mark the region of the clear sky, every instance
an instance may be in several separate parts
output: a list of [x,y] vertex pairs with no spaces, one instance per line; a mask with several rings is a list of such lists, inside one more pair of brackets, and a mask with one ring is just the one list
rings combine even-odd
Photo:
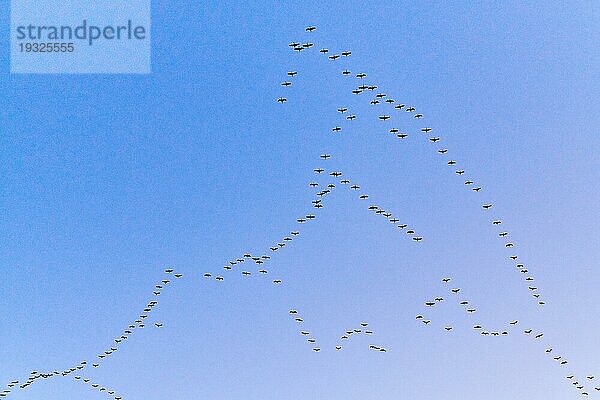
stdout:
[[[168,266],[185,275],[163,292],[147,324],[165,324],[139,331],[100,367],[81,374],[132,399],[508,399],[577,399],[581,395],[564,376],[574,373],[595,398],[600,398],[600,352],[599,241],[600,3],[593,1],[482,2],[380,1],[243,2],[153,1],[151,75],[9,75],[8,1],[0,5],[0,272],[0,385],[38,371],[62,370],[86,359],[90,364],[140,313]],[[55,378],[9,394],[11,399],[108,399],[70,376]],[[249,278],[221,267],[246,253],[263,254],[295,228],[302,233],[272,257],[266,277],[256,272]],[[321,210],[310,209],[316,166],[339,171],[362,188],[355,193],[338,184]],[[525,261],[547,305],[539,307],[508,255],[514,253]],[[389,210],[425,238],[419,242],[366,208],[368,202]],[[418,120],[385,104],[370,107],[368,100],[379,92],[416,108],[425,118]],[[501,328],[514,319],[520,322],[507,337],[486,337],[473,331],[474,322]],[[350,94],[358,79],[340,75],[345,68],[379,86],[376,93]],[[367,321],[373,337],[355,335],[335,351],[341,333]],[[334,52],[352,50],[352,56],[332,61],[317,51],[324,46]],[[314,352],[299,330],[305,329],[318,339],[322,352]],[[316,43],[313,48],[296,54],[287,45],[294,41]],[[429,125],[442,142],[432,145],[418,130]],[[570,362],[562,367],[543,351],[548,345]],[[478,312],[469,316],[457,302],[459,297],[476,306]],[[506,250],[497,232],[507,230],[515,248]],[[440,279],[446,275],[461,292],[453,297]],[[467,174],[459,176],[444,162],[452,157]],[[295,219],[314,211],[318,218],[299,227]],[[344,106],[358,118],[350,123],[335,109]],[[429,310],[423,303],[438,295],[447,299]],[[410,135],[402,141],[387,131],[394,126]],[[527,327],[546,335],[539,341],[523,334]],[[385,106],[393,118],[385,123],[376,119]],[[223,282],[203,278],[205,271],[226,276]],[[298,325],[287,312],[296,308],[305,321]],[[479,194],[467,189],[465,178],[483,187]],[[423,313],[433,322],[426,326],[414,318]],[[386,354],[368,349],[369,343],[386,347]],[[504,221],[499,229],[489,223],[498,216]],[[495,205],[488,213],[480,208],[485,201]],[[300,73],[290,80],[285,74],[292,69]],[[448,147],[450,158],[435,153]],[[310,25],[318,26],[310,35],[303,30]]]

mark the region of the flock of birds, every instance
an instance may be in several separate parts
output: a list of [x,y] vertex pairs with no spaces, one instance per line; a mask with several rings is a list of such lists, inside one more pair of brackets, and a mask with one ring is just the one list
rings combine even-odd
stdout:
[[[405,140],[409,137],[409,133],[404,132],[394,125],[395,120],[403,114],[417,120],[422,120],[425,116],[413,106],[396,100],[384,92],[378,84],[366,81],[367,73],[360,71],[352,71],[348,65],[341,66],[341,75],[356,79],[356,83],[351,85],[349,92],[351,95],[366,97],[365,102],[378,111],[376,118],[384,124],[386,130],[400,140]],[[508,258],[520,274],[537,306],[542,307],[547,303],[542,296],[539,288],[535,283],[529,267],[525,265],[513,251],[517,245],[510,238],[509,232],[503,229],[503,219],[494,216],[490,220],[492,226],[497,229],[497,235],[502,241],[503,247],[510,251]],[[484,193],[482,186],[478,186],[475,179],[468,177],[468,173],[451,154],[447,148],[438,144],[443,141],[440,135],[435,134],[434,129],[428,126],[422,126],[419,133],[435,146],[437,153],[444,158],[445,164],[454,171],[456,175],[463,178],[463,185],[475,193]],[[486,329],[480,324],[475,324],[473,329],[485,336],[496,337],[509,335],[510,330],[518,324],[518,320],[512,320],[504,329]],[[318,50],[328,62],[338,62],[353,55],[351,51],[332,52],[327,47],[323,47]],[[300,53],[316,48],[314,43],[309,39],[301,41],[295,41],[288,44],[292,51]],[[358,118],[357,114],[347,106],[341,105],[336,109],[349,124]],[[585,386],[572,373],[566,376],[582,396],[590,396]],[[545,348],[545,353],[550,354],[559,365],[566,367],[569,363],[562,355],[555,355],[554,347],[550,346]],[[281,83],[282,87],[287,88],[293,85],[294,78],[298,75],[298,70],[287,71],[287,79]],[[543,332],[535,332],[531,329],[525,329],[523,333],[537,340],[541,340],[545,337]],[[468,300],[460,300],[459,305],[464,306],[467,314],[473,314],[478,310],[470,304]],[[481,201],[481,209],[485,212],[493,212],[494,203],[487,201]],[[440,296],[425,302],[425,306],[432,307],[439,303],[444,301],[444,297]],[[343,124],[337,124],[330,129],[335,135],[343,131]],[[420,321],[425,325],[429,325],[431,321],[422,315],[417,315],[416,320]],[[288,97],[284,95],[277,98],[277,103],[284,104],[288,102]],[[458,295],[460,288],[451,288],[449,292],[453,295]],[[306,32],[311,33],[317,30],[315,26],[306,27]],[[453,330],[453,326],[444,326],[443,328],[447,333]],[[594,375],[586,375],[587,380],[591,381],[595,379]],[[442,278],[443,283],[449,283],[451,278]],[[380,211],[377,206],[370,206],[369,209]],[[600,391],[600,386],[594,386],[595,391]],[[414,237],[416,241],[422,237]],[[388,218],[393,217],[389,213]]]
[[[480,323],[475,323],[472,329],[482,335],[492,337],[497,337],[506,336],[517,329],[520,320],[515,319],[506,323],[506,325],[498,329],[489,329],[485,327]],[[554,346],[545,346],[544,352],[551,357],[553,361],[562,366],[567,366],[568,362],[562,355],[556,354]],[[565,376],[575,388],[579,390],[582,396],[589,396],[589,392],[586,389],[584,384],[573,374],[569,374]],[[531,328],[521,330],[523,334],[537,341],[542,341],[545,337],[543,332],[539,331],[535,331]],[[471,315],[478,310],[467,300],[460,298],[457,302],[460,306],[464,307],[466,313]],[[425,302],[425,306],[431,308],[436,306],[447,300],[442,296],[438,296]],[[420,314],[415,317],[416,320],[421,322],[426,325],[430,324],[431,320],[424,317],[424,314]],[[456,297],[462,290],[454,287],[448,290],[449,295]],[[595,375],[586,375],[585,380],[590,382],[595,380]],[[453,331],[453,326],[445,325],[442,328],[447,332]],[[447,285],[452,279],[444,276],[441,281]],[[595,385],[593,390],[600,391],[600,386]]]
[[[365,202],[366,209],[401,231],[415,243],[421,243],[424,239],[415,228],[385,208],[373,203],[371,198],[360,185],[348,178],[342,171],[329,168],[325,165],[314,168],[315,179],[308,183],[308,187],[315,192],[308,211],[296,219],[296,226],[285,235],[268,246],[268,250],[259,253],[247,252],[229,261],[221,269],[203,273],[204,278],[209,281],[221,282],[237,271],[245,278],[274,275],[269,268],[272,255],[277,254],[301,235],[301,226],[317,219],[318,213],[325,207],[327,198],[340,186],[356,193],[357,200]],[[148,326],[158,329],[164,327],[162,322],[146,323],[158,303],[158,298],[174,279],[180,279],[182,275],[169,268],[165,270],[166,276],[155,284],[152,297],[134,320],[106,347],[96,356],[93,362],[82,361],[77,365],[65,369],[40,372],[34,369],[25,380],[11,380],[0,394],[0,398],[6,398],[17,388],[25,390],[36,382],[56,377],[70,377],[115,400],[124,400],[123,395],[105,385],[98,384],[89,374],[90,368],[99,368],[108,359],[114,356],[120,348],[137,332]],[[386,131],[402,141],[408,139],[410,134],[400,130],[394,122],[401,116],[408,116],[421,121],[425,116],[413,106],[397,101],[382,90],[379,85],[366,81],[368,75],[362,71],[351,71],[347,62],[340,69],[340,74],[348,78],[351,85],[348,95],[365,97],[365,104],[377,111],[377,117]],[[546,304],[528,267],[512,252],[516,245],[510,238],[509,232],[503,229],[503,220],[492,215],[491,223],[502,243],[502,248],[510,250],[508,257],[522,277],[537,306],[542,307]],[[445,164],[458,176],[463,178],[462,185],[477,194],[485,192],[451,154],[447,148],[438,146],[443,140],[430,126],[421,126],[419,135],[435,146],[435,150],[443,159]],[[313,352],[320,353],[322,349],[318,344],[317,338],[305,327],[305,320],[296,308],[290,308],[289,315],[300,328],[299,333],[310,345]],[[356,327],[343,331],[334,351],[342,350],[344,342],[360,336],[369,337],[375,334],[367,322],[361,322]],[[445,277],[441,280],[446,287],[449,298],[455,299],[468,315],[476,315],[477,309],[471,302],[463,298],[461,288],[450,286],[451,278]],[[516,319],[497,329],[489,329],[474,321],[473,330],[488,337],[503,337],[515,332],[520,322]],[[359,117],[355,111],[341,104],[336,110],[343,119],[330,129],[332,133],[338,135],[343,131],[345,124],[350,124]],[[316,47],[312,40],[316,27],[311,25],[305,29],[312,39],[304,41],[295,41],[289,44],[291,50],[300,54]],[[334,52],[324,47],[317,50],[327,62],[340,62],[353,54],[349,50]],[[591,374],[580,380],[568,372],[567,378],[583,397],[590,395],[583,382],[596,380]],[[438,308],[449,300],[442,294],[424,302],[427,312]],[[568,368],[569,362],[561,355],[557,355],[553,346],[545,346],[545,352],[564,368]],[[300,72],[293,70],[287,72],[285,80],[280,84],[284,89],[294,85],[294,79]],[[545,333],[528,328],[522,332],[537,341],[546,340]],[[491,215],[494,211],[494,203],[481,201],[481,209]],[[432,326],[431,321],[424,312],[414,318],[426,326]],[[370,343],[368,349],[386,354],[387,347]],[[282,95],[275,100],[282,105],[291,102],[287,95]],[[326,164],[333,155],[326,153],[320,155],[321,163]],[[271,280],[274,285],[283,285],[283,278],[277,277]],[[447,324],[442,326],[445,332],[453,332],[454,326]],[[595,391],[600,391],[600,386],[594,386]]]
[[[152,299],[149,299],[142,311],[138,314],[137,318],[133,321],[114,338],[114,343],[106,347],[96,355],[95,360],[89,363],[85,360],[76,365],[60,370],[55,369],[50,371],[41,372],[37,370],[33,370],[25,380],[13,380],[9,382],[0,394],[0,398],[7,398],[15,388],[26,389],[39,381],[46,380],[57,377],[70,377],[84,384],[93,390],[105,394],[115,400],[122,400],[125,398],[115,390],[99,383],[91,377],[90,367],[93,369],[100,368],[102,364],[115,354],[136,332],[143,329],[147,326],[146,322],[155,308],[159,303],[157,299],[167,287],[171,285],[173,280],[171,276],[177,279],[182,278],[183,274],[175,272],[174,269],[169,268],[164,271],[165,275],[161,280],[156,283],[152,291]],[[153,322],[151,326],[155,328],[163,328],[163,322]]]

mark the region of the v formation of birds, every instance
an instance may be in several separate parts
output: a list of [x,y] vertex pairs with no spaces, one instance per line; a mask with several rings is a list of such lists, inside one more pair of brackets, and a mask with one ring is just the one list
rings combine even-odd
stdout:
[[[279,253],[301,235],[303,225],[318,219],[318,213],[325,208],[327,199],[339,186],[353,194],[356,200],[364,203],[366,211],[383,220],[416,245],[426,245],[426,241],[411,224],[382,205],[375,204],[362,185],[348,177],[343,171],[330,168],[332,154],[324,153],[319,156],[319,164],[313,167],[314,178],[307,185],[314,195],[307,212],[296,219],[295,225],[288,234],[273,243],[261,254],[245,253],[229,261],[221,268],[203,273],[203,279],[220,284],[228,279],[228,274],[239,273],[245,278],[271,276],[275,274],[268,268],[272,254]],[[350,50],[332,51],[325,47],[318,48],[312,41],[318,38],[316,26],[310,26],[305,29],[307,39],[300,41],[294,41],[289,44],[290,51],[301,53],[317,50],[322,56],[323,62],[338,63],[340,74],[349,80],[351,87],[348,96],[363,96],[366,105],[379,108],[377,118],[382,123],[382,130],[389,132],[391,140],[406,140],[414,137],[433,147],[448,168],[459,177],[468,177],[460,184],[477,196],[482,196],[485,192],[453,156],[449,150],[443,146],[443,138],[437,134],[435,129],[424,124],[416,133],[403,131],[388,124],[404,117],[424,121],[425,115],[414,106],[397,101],[376,83],[368,81],[367,72],[352,70],[353,65],[347,61],[353,55]],[[163,329],[163,323],[159,321],[147,322],[153,311],[159,304],[159,296],[183,275],[168,267],[163,276],[155,285],[148,300],[139,315],[94,357],[66,368],[41,371],[33,369],[27,377],[10,381],[0,392],[0,398],[8,398],[16,389],[25,390],[39,381],[55,378],[71,378],[115,400],[124,400],[123,394],[107,385],[100,384],[93,377],[94,370],[102,367],[104,361],[116,355],[119,349],[134,337],[135,333],[146,328]],[[565,377],[581,396],[590,396],[588,387],[600,393],[600,384],[592,385],[596,377],[592,374],[579,378],[570,372],[568,360],[541,330],[526,326],[516,318],[493,327],[477,322],[478,308],[467,299],[450,276],[439,277],[440,292],[424,300],[423,309],[416,314],[415,321],[430,329],[436,329],[433,317],[442,304],[453,304],[462,308],[472,319],[472,332],[494,339],[519,334],[541,344],[545,354],[565,371]],[[290,307],[289,316],[297,326],[299,337],[306,342],[311,352],[320,353],[327,350],[342,352],[348,342],[362,336],[370,338],[361,341],[367,349],[383,354],[388,352],[387,346],[370,340],[376,335],[368,321],[357,321],[354,326],[341,330],[335,346],[330,349],[321,347],[316,335],[307,328],[309,322],[298,309]],[[513,251],[516,244],[510,240],[510,233],[503,229],[503,220],[494,214],[494,202],[482,200],[480,212],[488,213],[491,228],[496,230],[502,247],[510,251],[508,258],[520,275],[532,299],[539,308],[543,308],[546,303],[534,281],[530,268]],[[341,104],[337,109],[342,121],[331,127],[331,134],[338,135],[360,117],[355,111]],[[301,70],[287,71],[281,86],[283,91],[295,84]],[[275,100],[283,106],[294,100],[284,93]],[[449,335],[455,327],[450,324],[442,324],[436,327]],[[273,285],[284,286],[283,278],[275,276],[270,280]]]

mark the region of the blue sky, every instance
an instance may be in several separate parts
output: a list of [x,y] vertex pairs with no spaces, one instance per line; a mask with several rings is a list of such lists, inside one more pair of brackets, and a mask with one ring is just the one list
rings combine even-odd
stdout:
[[[194,398],[234,399],[381,398],[440,399],[579,398],[565,374],[600,374],[598,322],[599,176],[600,6],[593,1],[483,4],[427,2],[285,2],[152,2],[152,75],[10,75],[7,34],[0,43],[0,270],[0,384],[27,377],[31,370],[61,369],[96,356],[138,315],[167,266],[185,274],[163,294],[150,322],[164,322],[163,328],[138,332],[105,364],[87,375],[131,399]],[[300,227],[301,235],[272,258],[268,278],[223,271],[223,265],[247,252],[262,253],[299,225],[294,220],[310,211],[312,168],[339,169],[377,204],[400,216],[426,239],[420,244],[369,211],[356,194],[338,186],[314,221]],[[413,105],[426,116],[420,122],[403,114],[384,124],[363,96],[348,93],[357,80],[340,75],[342,69],[368,73],[368,80],[397,101]],[[10,394],[13,399],[107,398],[69,377],[38,383]],[[524,259],[548,304],[540,311],[490,223],[491,215],[501,217],[520,258]],[[466,173],[485,189],[473,194],[418,131],[422,125],[431,126]],[[449,300],[428,311],[423,302],[446,292],[441,277],[450,276],[463,297],[478,307],[474,317]],[[515,318],[521,323],[508,337],[488,338],[472,332],[473,321],[498,327]],[[374,331],[373,337],[353,337],[339,353],[332,349],[341,333],[365,320]],[[324,350],[314,353],[287,311],[297,308]],[[352,50],[350,58],[328,61],[317,49]],[[543,350],[548,343],[569,360],[569,368],[559,366]],[[315,48],[296,54],[286,46],[294,40],[315,42]],[[541,344],[519,332],[528,327],[546,334]],[[348,106],[359,118],[349,124],[335,109]],[[386,131],[394,125],[411,135],[403,142]],[[9,23],[6,1],[0,14],[0,28],[5,34]],[[289,88],[280,87],[290,69],[300,72]],[[220,283],[202,278],[207,271],[228,277]],[[430,314],[430,327],[415,321],[415,314]],[[370,342],[387,347],[385,355],[368,350]],[[484,213],[481,203],[493,202],[493,212]],[[309,36],[303,29],[310,24],[319,28]],[[275,101],[282,94],[289,99],[283,106]],[[318,159],[323,152],[334,155],[329,161]],[[330,129],[339,125],[345,129],[336,136]]]

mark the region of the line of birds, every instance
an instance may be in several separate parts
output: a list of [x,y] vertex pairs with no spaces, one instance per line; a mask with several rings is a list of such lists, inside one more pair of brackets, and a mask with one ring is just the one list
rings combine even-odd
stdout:
[[[223,268],[226,271],[233,271],[235,267],[243,264],[247,261],[255,263],[258,268],[258,274],[266,275],[270,272],[266,269],[273,256],[265,254],[261,255],[255,255],[251,252],[246,252],[241,256],[228,262]],[[293,230],[288,234],[269,247],[269,249],[272,254],[287,246],[291,242],[300,235],[301,230]],[[321,209],[325,207],[324,198],[332,193],[335,188],[335,184],[328,184],[326,189],[321,190],[316,193],[316,197],[311,202],[311,208]],[[316,211],[309,211],[304,215],[296,219],[296,223],[300,225],[304,224],[317,218]],[[225,281],[225,276],[212,272],[205,272],[204,277],[209,279],[213,277],[218,281]],[[249,277],[253,274],[248,268],[241,271],[242,276]],[[318,187],[321,183],[312,182],[308,185],[312,188]],[[274,279],[273,284],[282,284],[282,279]],[[332,157],[329,155],[323,155],[322,158],[327,158]],[[325,170],[318,169],[320,172]]]
[[[90,365],[87,361],[81,361],[78,365],[72,366],[61,371],[57,370],[46,372],[32,371],[26,380],[22,381],[16,380],[11,381],[0,394],[0,397],[7,398],[13,389],[17,387],[24,390],[40,380],[46,380],[55,377],[65,377],[73,375],[74,379],[88,385],[90,389],[97,390],[116,400],[123,400],[123,397],[114,390],[108,388],[95,382],[90,378],[86,377],[82,377],[80,371],[84,371],[91,366],[93,368],[99,368],[101,364],[116,353],[119,349],[137,330],[142,329],[146,326],[146,320],[158,304],[158,300],[149,300],[145,307],[136,320],[127,326],[118,337],[114,339],[114,344],[104,349],[105,350],[96,356],[97,360]],[[156,299],[162,292],[173,280],[165,278],[155,284],[152,294]],[[183,278],[183,274],[177,273],[173,268],[169,268],[164,271],[167,277],[172,275],[175,279]],[[160,322],[155,322],[153,327],[160,328],[164,325]]]
[[[383,92],[378,92],[369,102],[370,106],[388,105],[391,112],[383,111],[378,114],[378,118],[383,124],[392,119],[392,112],[403,110],[417,120],[424,118],[423,114],[417,111],[415,107],[398,102]],[[544,306],[546,302],[539,292],[539,288],[533,284],[534,279],[525,263],[518,261],[518,256],[511,251],[508,257],[522,276],[538,306]],[[351,88],[350,93],[355,96],[369,91],[373,92],[380,87],[375,84],[365,84],[363,79],[367,77],[367,73],[361,72],[354,75],[359,81],[359,85]],[[499,238],[503,240],[504,248],[510,250],[515,248],[515,243],[509,239],[509,233],[502,229],[496,232]],[[348,107],[342,106],[336,109],[348,122],[357,119],[357,114],[352,112]],[[439,136],[432,134],[433,128],[425,126],[420,129],[421,133],[429,136],[429,142],[436,144],[443,139]],[[446,165],[453,169],[456,175],[461,176],[466,175],[466,171],[458,166],[458,162],[452,158],[447,158]],[[298,52],[314,47],[314,43],[309,41],[303,44],[295,41],[289,44],[291,49]],[[476,193],[482,192],[482,187],[477,185],[473,179],[467,178],[463,182],[464,186]],[[410,135],[405,132],[401,132],[398,128],[391,127],[388,132],[403,140]],[[327,55],[331,52],[325,47],[320,49],[319,53],[326,55],[329,60],[334,61],[340,59],[339,54]],[[489,333],[494,336],[508,335],[508,330],[497,331],[483,331],[482,334]],[[480,205],[484,211],[491,211],[495,205],[490,202],[484,202]],[[503,224],[503,220],[495,217],[490,220],[493,227],[498,228]],[[344,128],[339,124],[330,129],[335,134],[339,134]],[[437,153],[443,156],[448,157],[448,148],[438,148]],[[572,384],[580,389],[583,396],[589,395],[577,381]],[[345,76],[351,76],[352,72],[346,67],[340,73]],[[567,361],[558,356],[553,358],[562,365],[566,365]],[[298,71],[294,70],[287,73],[290,78],[298,75]],[[277,101],[282,104],[288,101],[287,97],[281,96]],[[344,51],[340,54],[346,58],[351,55],[352,51]],[[288,80],[280,84],[285,87],[291,86],[292,82]],[[306,32],[314,32],[317,28],[313,26],[306,28]],[[544,334],[540,333],[533,336],[537,339],[541,339]],[[474,313],[476,309],[468,307],[467,312]],[[427,306],[434,306],[436,301],[432,302],[427,302]],[[453,327],[447,326],[444,330],[451,331]],[[525,334],[531,334],[532,330],[526,330]],[[548,348],[546,352],[551,352],[553,348]],[[428,320],[422,319],[426,325]],[[594,388],[600,392],[600,387]]]
[[[341,340],[346,340],[353,336],[359,335],[363,333],[366,335],[372,335],[375,333],[370,329],[365,329],[370,325],[366,322],[361,322],[359,327],[346,330],[340,337]],[[320,352],[322,348],[317,345],[317,339],[311,335],[310,331],[304,329],[299,332],[303,337],[307,337],[307,342],[311,344],[313,352]],[[305,320],[296,309],[289,310],[289,314],[297,324],[304,325]],[[387,349],[378,345],[370,344],[369,349],[387,353]],[[342,350],[342,343],[338,343],[335,347],[336,352]]]
[[[491,329],[486,329],[479,322],[473,326],[473,329],[481,333],[480,335],[496,337],[509,335],[509,330],[517,325],[519,321],[515,319],[507,323],[507,327],[495,330]],[[466,314],[473,315],[477,310],[469,300],[463,298],[457,301],[457,304],[464,307]],[[438,304],[446,303],[446,299],[442,296],[437,296],[432,299],[425,301],[424,305],[430,309],[434,308]],[[455,296],[463,290],[457,287],[453,287],[447,290],[451,296]],[[423,314],[418,314],[415,319],[422,322],[427,325],[432,321],[425,318]],[[442,282],[447,285],[452,279],[448,277],[442,278]],[[533,336],[537,339],[541,339],[544,335],[543,333],[537,333]],[[523,332],[529,335],[533,333],[533,329],[528,329]],[[454,327],[445,325],[444,330],[451,331]]]
[[[359,336],[363,334],[369,336],[374,334],[374,332],[371,328],[367,329],[369,325],[367,322],[361,322],[359,327],[356,327],[345,331],[340,337],[341,341],[346,341],[350,340],[350,338]],[[369,344],[369,349],[372,350],[382,352],[382,353],[387,352],[386,348],[379,345]],[[339,350],[341,348],[341,344],[335,347]]]
[[[312,349],[315,352],[320,352],[321,350],[317,343],[317,339],[313,336],[312,337],[309,330],[304,329],[299,332],[303,337],[307,337],[307,342],[313,346]],[[304,318],[301,317],[299,313],[296,309],[291,309],[288,313],[293,320],[298,324],[304,325]]]
[[[515,328],[519,324],[519,320],[515,319],[506,323],[506,327],[495,330],[485,328],[482,324],[478,323],[473,326],[473,330],[485,336],[496,337],[509,335],[510,331]],[[545,346],[544,352],[560,365],[565,366],[569,364],[567,360],[561,355],[557,355],[554,346]],[[523,330],[523,334],[536,340],[540,340],[547,339],[543,332],[535,332],[532,328]],[[571,374],[566,377],[574,382],[572,382],[575,387],[580,390],[582,395],[586,396],[590,394],[585,390],[585,386],[579,382],[575,376]],[[467,313],[472,314],[478,310],[467,300],[462,299],[458,301],[459,305],[464,307]],[[441,296],[437,296],[423,304],[428,308],[432,308],[441,303],[445,302],[445,298]],[[427,325],[431,324],[431,320],[425,318],[423,314],[419,314],[415,318]],[[448,290],[451,296],[456,295],[461,292],[460,288],[454,287]],[[447,286],[452,279],[448,277],[444,277],[441,281]],[[445,325],[444,328],[445,331],[451,331],[454,327]],[[587,375],[586,378],[591,381],[595,379],[595,375]],[[600,392],[600,387],[597,386],[593,388]]]

